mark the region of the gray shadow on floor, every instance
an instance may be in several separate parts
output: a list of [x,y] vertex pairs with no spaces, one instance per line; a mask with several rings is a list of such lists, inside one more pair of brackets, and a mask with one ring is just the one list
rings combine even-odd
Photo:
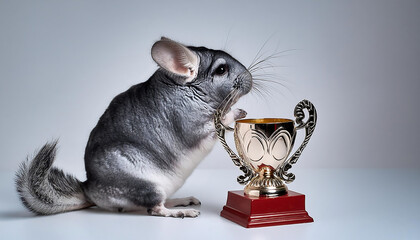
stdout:
[[14,220],[23,219],[27,219],[35,217],[40,217],[40,216],[28,211],[22,210],[12,210],[10,211],[4,211],[0,212],[0,221],[7,220]]
[[82,210],[93,214],[116,214],[133,215],[149,215],[146,209],[140,211],[122,212],[116,212],[110,211],[96,207],[92,207],[90,208]]

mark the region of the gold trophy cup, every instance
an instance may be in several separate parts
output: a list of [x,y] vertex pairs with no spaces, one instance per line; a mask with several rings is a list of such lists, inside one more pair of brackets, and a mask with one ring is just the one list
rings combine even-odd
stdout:
[[287,188],[276,172],[285,162],[293,146],[295,140],[296,132],[293,120],[285,119],[263,118],[265,119],[248,119],[236,121],[234,132],[235,144],[240,156],[243,160],[252,170],[254,176],[245,187],[245,194],[252,196],[277,196],[287,194]]
[[[222,112],[217,112],[214,119],[217,133],[220,141],[236,166],[240,167],[244,174],[238,177],[237,181],[242,184],[246,184],[244,191],[244,195],[248,198],[270,198],[282,196],[288,197],[288,189],[284,183],[290,183],[295,179],[295,175],[287,172],[295,162],[296,163],[313,133],[317,119],[317,113],[315,107],[307,100],[303,100],[296,105],[294,112],[296,120],[278,118],[244,119],[236,121],[234,129],[223,125],[221,121]],[[289,159],[288,157],[293,148],[298,129],[305,129],[305,137],[303,142],[293,155]],[[225,138],[225,130],[234,130],[234,140],[239,156],[227,145]],[[305,221],[313,221],[306,212]],[[308,117],[304,123],[305,116],[304,109],[308,111]],[[303,198],[303,209],[304,207],[304,195],[300,194]],[[274,216],[271,212],[267,212],[270,216]],[[291,199],[278,201],[293,201]],[[283,222],[280,224],[291,224]],[[299,194],[292,191],[293,194]]]

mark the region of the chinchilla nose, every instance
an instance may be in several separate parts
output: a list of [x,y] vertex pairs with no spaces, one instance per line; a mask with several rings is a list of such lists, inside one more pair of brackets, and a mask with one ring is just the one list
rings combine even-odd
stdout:
[[252,74],[247,70],[246,69],[246,74],[245,79],[250,82],[251,82],[252,85]]
[[241,83],[242,81],[242,87],[247,94],[252,88],[253,80],[252,82],[252,77],[251,73],[247,70],[245,70],[244,74],[243,72]]

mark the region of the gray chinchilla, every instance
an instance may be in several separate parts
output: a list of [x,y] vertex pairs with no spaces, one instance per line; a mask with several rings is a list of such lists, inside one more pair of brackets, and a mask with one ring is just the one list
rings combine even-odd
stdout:
[[24,162],[16,174],[16,188],[24,205],[30,210],[41,215],[53,214],[95,206],[112,211],[132,211],[145,209],[152,215],[179,217],[197,217],[200,211],[193,209],[168,209],[177,206],[183,206],[201,204],[196,198],[167,199],[180,188],[196,166],[209,152],[217,140],[213,118],[214,114],[223,102],[227,102],[223,123],[230,124],[235,120],[246,116],[246,112],[240,109],[228,110],[238,99],[252,89],[252,77],[249,71],[239,62],[223,51],[208,49],[204,47],[188,47],[163,37],[152,46],[151,55],[160,68],[145,82],[133,86],[114,98],[91,133],[85,151],[85,166],[88,180],[82,182],[52,166],[56,153],[57,141],[45,144],[32,160]]

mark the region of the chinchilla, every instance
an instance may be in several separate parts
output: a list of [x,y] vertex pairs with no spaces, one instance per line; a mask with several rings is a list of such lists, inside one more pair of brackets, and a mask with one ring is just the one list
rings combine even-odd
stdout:
[[226,110],[222,118],[224,124],[230,124],[235,120],[246,116],[246,112],[239,109],[231,110],[230,107],[241,97],[251,90],[253,83],[252,75],[242,64],[224,51],[210,49],[203,47],[189,47],[163,37],[152,46],[151,55],[160,68],[146,81],[133,86],[113,99],[91,133],[86,147],[84,156],[87,179],[84,183],[52,166],[56,153],[57,141],[47,143],[37,152],[33,158],[23,162],[16,174],[16,188],[24,205],[32,212],[43,215],[60,213],[94,206],[113,211],[134,211],[144,209],[151,215],[179,217],[197,217],[200,211],[193,209],[169,209],[178,206],[196,205],[201,203],[194,197],[175,199],[168,198],[180,188],[196,166],[210,151],[217,140],[213,118],[216,111],[223,105]]

